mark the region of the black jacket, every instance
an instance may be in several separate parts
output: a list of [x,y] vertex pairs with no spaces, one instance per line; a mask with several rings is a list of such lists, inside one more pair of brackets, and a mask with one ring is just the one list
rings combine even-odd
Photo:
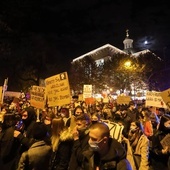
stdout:
[[82,169],[85,170],[94,170],[98,165],[100,170],[106,170],[104,169],[111,170],[131,170],[131,168],[130,164],[126,159],[126,152],[120,143],[116,140],[112,138],[110,138],[109,141],[109,151],[105,156],[101,157],[100,157],[98,153],[93,151],[89,148],[89,149],[83,152],[84,158],[84,160],[82,164]]

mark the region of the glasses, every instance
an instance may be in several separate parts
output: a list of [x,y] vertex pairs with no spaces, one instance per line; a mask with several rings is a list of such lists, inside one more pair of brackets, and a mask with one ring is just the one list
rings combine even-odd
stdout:
[[24,115],[23,113],[22,117],[28,117],[28,115]]

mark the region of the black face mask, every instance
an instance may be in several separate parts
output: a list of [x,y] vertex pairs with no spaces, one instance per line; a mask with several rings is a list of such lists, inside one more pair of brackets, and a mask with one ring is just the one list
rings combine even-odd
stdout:
[[99,121],[91,121],[93,125],[94,124],[98,122]]

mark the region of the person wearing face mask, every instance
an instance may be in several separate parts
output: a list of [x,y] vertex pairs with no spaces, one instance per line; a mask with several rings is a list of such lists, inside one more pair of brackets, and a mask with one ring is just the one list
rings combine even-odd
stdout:
[[152,137],[152,146],[150,151],[151,155],[151,165],[154,170],[162,169],[163,170],[170,170],[170,147],[169,143],[170,139],[170,116],[169,114],[165,114],[161,116],[160,122],[158,126],[158,128],[154,133]]
[[126,152],[122,145],[115,139],[110,137],[110,132],[109,128],[106,123],[100,122],[99,122],[92,125],[89,130],[89,139],[88,141],[89,145],[88,149],[84,150],[83,153],[84,158],[82,163],[82,167],[81,168],[85,170],[100,170],[98,169],[105,170],[132,170],[129,162],[126,158]]
[[123,137],[122,142],[122,144],[126,144],[124,145],[127,151],[127,158],[129,161],[131,165],[133,170],[149,170],[149,140],[145,134],[144,135],[142,123],[139,121],[133,121],[135,122],[131,122],[130,129],[128,134],[128,138]]
[[91,121],[90,123],[90,118],[88,114],[82,114],[76,117],[76,125],[72,131],[74,141],[73,144],[72,152],[69,164],[69,170],[78,170],[80,169],[82,164],[83,158],[82,152],[87,148],[89,147],[88,141],[89,139],[88,132],[89,134],[89,128]]
[[36,141],[33,138],[33,131],[34,131],[33,127],[36,122],[36,113],[34,108],[33,107],[29,107],[24,109],[23,109],[21,113],[21,120],[22,118],[21,122],[23,122],[23,126],[22,131],[18,129],[16,129],[14,130],[14,134],[13,134],[15,139],[20,143],[20,145],[19,150],[18,148],[20,155],[19,153],[18,161],[19,161],[21,154],[29,149],[29,147]]

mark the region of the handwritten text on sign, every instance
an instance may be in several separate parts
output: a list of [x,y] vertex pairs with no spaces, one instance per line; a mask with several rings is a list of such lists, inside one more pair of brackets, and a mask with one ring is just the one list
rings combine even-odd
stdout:
[[161,91],[161,95],[168,108],[170,109],[170,88],[166,90],[162,92]]
[[37,108],[42,109],[45,107],[45,87],[36,86],[32,86],[30,93],[31,94],[31,98],[30,100],[31,106],[33,106]]
[[162,108],[167,108],[167,107],[162,98],[160,94],[162,92],[151,91],[147,91],[146,94],[146,106],[150,106]]
[[67,104],[69,104],[71,101],[70,90],[69,83],[68,79],[67,72],[65,72],[45,79],[46,88],[46,92],[48,99],[48,105],[51,106],[61,106]]

